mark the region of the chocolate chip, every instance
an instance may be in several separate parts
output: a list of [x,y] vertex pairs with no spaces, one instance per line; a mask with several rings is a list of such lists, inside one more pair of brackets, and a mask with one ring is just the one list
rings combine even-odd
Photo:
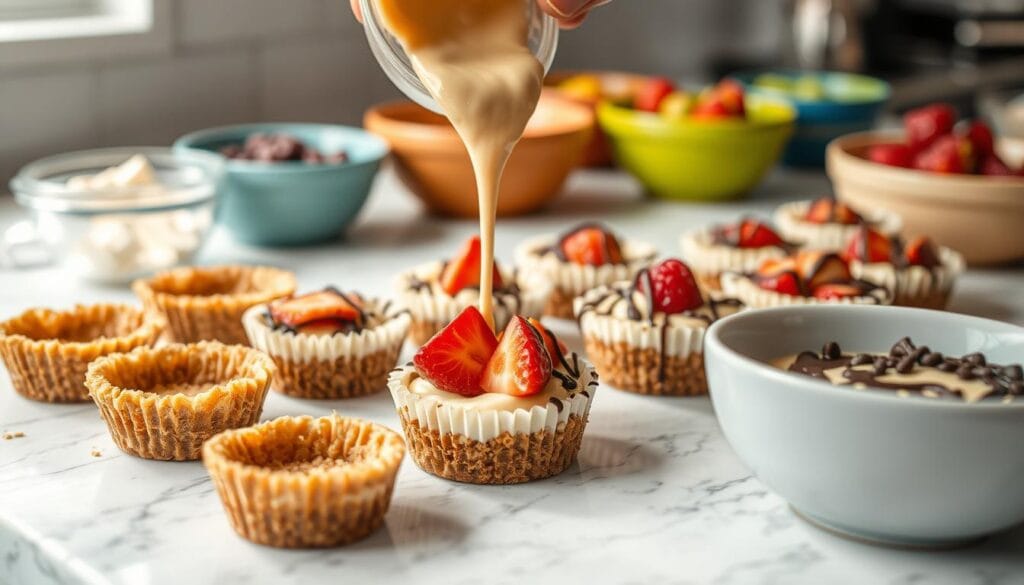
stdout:
[[978,378],[989,379],[994,378],[994,372],[990,367],[984,366],[977,366],[972,369],[972,375]]
[[952,372],[958,369],[958,364],[954,362],[948,361],[944,361],[935,367],[942,372]]
[[1024,394],[1024,382],[1019,381],[1015,381],[1008,385],[1008,393],[1010,394],[1017,395]]
[[956,370],[956,374],[960,379],[965,380],[970,380],[974,378],[973,369],[972,365],[968,363],[962,363]]
[[1002,368],[1001,374],[1011,380],[1018,381],[1024,380],[1024,369],[1022,369],[1021,365],[1013,364]]
[[962,358],[964,361],[972,365],[981,366],[986,365],[986,360],[983,354],[975,352],[967,355]]
[[915,348],[914,344],[909,337],[904,337],[894,344],[890,351],[890,355],[900,357],[909,353]]
[[869,354],[863,353],[855,355],[851,360],[850,363],[851,366],[859,366],[873,363],[874,357]]
[[822,356],[826,359],[832,360],[839,359],[842,355],[841,349],[837,342],[832,341],[825,344],[822,349]]
[[889,367],[888,360],[882,357],[878,357],[874,362],[873,367],[873,375],[878,376],[885,374],[885,373]]
[[918,357],[915,353],[911,353],[902,357],[895,367],[898,374],[909,374],[914,368]]
[[929,367],[934,367],[940,364],[944,359],[942,354],[938,352],[930,352],[922,356],[920,361],[921,365]]

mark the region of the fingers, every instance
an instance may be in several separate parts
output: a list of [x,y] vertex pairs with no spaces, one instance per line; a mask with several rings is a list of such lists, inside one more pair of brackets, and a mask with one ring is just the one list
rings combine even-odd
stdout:
[[351,6],[356,19],[360,22],[362,22],[362,17],[361,8],[358,0],[350,0]]
[[606,3],[610,0],[538,0],[541,8],[559,20],[560,25],[564,28],[574,28],[579,25],[583,21],[590,9]]

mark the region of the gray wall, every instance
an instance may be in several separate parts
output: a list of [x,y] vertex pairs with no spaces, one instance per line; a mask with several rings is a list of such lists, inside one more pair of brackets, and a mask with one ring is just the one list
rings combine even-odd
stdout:
[[[0,180],[4,186],[17,167],[39,156],[88,147],[137,144],[166,144],[184,132],[208,126],[260,120],[292,120],[358,123],[366,105],[398,96],[373,62],[360,28],[352,19],[345,0],[166,0],[164,22],[167,45],[161,50],[52,63],[0,63]],[[596,12],[582,29],[563,34],[556,67],[621,69],[666,74],[681,78],[703,76],[708,58],[716,54],[761,55],[776,51],[783,0],[618,0]]]

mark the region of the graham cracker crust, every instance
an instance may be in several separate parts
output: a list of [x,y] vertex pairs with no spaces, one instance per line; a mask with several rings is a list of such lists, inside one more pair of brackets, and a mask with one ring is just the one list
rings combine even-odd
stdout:
[[316,419],[309,417],[284,417],[252,427],[224,432],[210,439],[203,447],[203,461],[213,481],[231,525],[239,536],[258,544],[283,548],[320,548],[340,546],[365,538],[380,526],[390,505],[395,479],[405,451],[401,437],[389,428],[362,420],[335,415]]
[[573,303],[577,295],[573,293],[569,293],[555,286],[544,310],[544,315],[551,316],[557,318],[571,320],[575,318],[574,315]]
[[702,353],[692,353],[686,356],[664,356],[665,362],[661,363],[662,357],[659,351],[653,348],[640,349],[623,342],[608,344],[593,337],[585,337],[584,342],[587,354],[600,376],[602,381],[622,390],[645,395],[678,396],[696,396],[708,394]]
[[501,485],[522,483],[547,478],[561,473],[571,465],[579,451],[586,422],[585,418],[573,415],[553,434],[546,430],[530,434],[511,434],[507,432],[485,442],[476,441],[463,435],[444,434],[421,427],[416,419],[410,419],[406,408],[399,413],[410,454],[419,467],[427,472],[445,479],[472,484]]
[[277,366],[277,371],[272,386],[275,391],[294,397],[309,399],[342,399],[360,397],[376,393],[386,388],[388,375],[397,363],[402,344],[361,357],[345,356],[332,360],[318,360],[310,362],[294,362],[278,356],[271,356]]

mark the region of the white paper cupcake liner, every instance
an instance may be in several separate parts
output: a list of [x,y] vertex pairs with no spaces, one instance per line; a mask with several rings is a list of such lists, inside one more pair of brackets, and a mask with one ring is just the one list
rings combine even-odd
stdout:
[[632,279],[636,273],[650,265],[657,256],[657,250],[652,245],[642,242],[628,240],[622,243],[622,252],[627,264],[609,264],[601,266],[581,265],[561,261],[552,254],[538,254],[538,251],[547,250],[557,242],[557,236],[546,235],[529,239],[520,244],[515,253],[517,267],[525,274],[539,274],[549,279],[557,289],[570,295],[579,295],[597,286]]
[[[467,307],[479,305],[479,291],[475,289],[466,289],[453,296],[428,286],[418,290],[410,290],[410,283],[416,280],[431,283],[436,283],[443,268],[443,262],[430,262],[416,267],[399,275],[396,284],[399,301],[410,313],[415,321],[446,324],[455,318]],[[529,317],[540,317],[553,290],[552,285],[539,275],[521,274],[499,267],[504,282],[516,281],[520,289],[518,303],[508,295],[496,292],[494,296],[494,316],[496,328],[501,331],[514,315]]]
[[965,268],[965,261],[959,253],[947,247],[939,247],[938,253],[941,266],[931,269],[919,266],[911,266],[899,268],[889,263],[866,263],[859,261],[850,261],[850,269],[854,277],[870,281],[892,290],[897,297],[922,297],[934,293],[948,293],[952,288],[956,280]]
[[[857,225],[827,224],[815,224],[803,220],[812,202],[807,200],[780,205],[775,211],[773,220],[781,236],[787,240],[797,243],[808,249],[826,251],[839,251],[845,249],[850,239],[861,226]],[[899,215],[882,210],[861,213],[875,230],[887,236],[896,236],[902,228],[902,220]]]
[[756,270],[765,259],[783,257],[788,254],[784,249],[772,246],[760,248],[741,248],[715,244],[710,229],[705,228],[684,234],[681,238],[682,258],[695,272],[713,275],[726,271],[749,272]]
[[868,295],[829,300],[822,300],[811,297],[788,295],[764,289],[760,287],[746,275],[732,272],[727,272],[722,274],[721,278],[723,293],[727,296],[738,298],[749,308],[766,308],[770,307],[815,304],[869,304],[886,305],[891,304],[893,299],[892,292],[888,289],[882,288],[876,289]]
[[[361,358],[402,345],[408,332],[411,320],[408,314],[396,307],[389,310],[386,321],[378,326],[351,333],[332,335],[312,335],[274,329],[267,324],[264,318],[267,308],[266,303],[249,308],[243,316],[243,325],[252,346],[274,357],[298,363],[308,363],[316,361],[333,361],[344,357]],[[380,302],[371,299],[367,301],[368,307],[380,310]]]
[[[653,325],[646,321],[638,321],[614,315],[606,315],[590,312],[580,315],[581,308],[595,298],[603,295],[607,287],[598,287],[579,297],[574,302],[574,313],[580,321],[581,332],[584,338],[595,338],[606,344],[624,343],[631,347],[642,349],[653,349],[668,356],[684,357],[694,353],[701,353],[704,335],[708,326],[701,320],[670,315],[667,328],[663,333],[661,325]],[[662,340],[666,349],[662,352]]]
[[553,433],[573,415],[586,420],[597,387],[589,382],[597,379],[593,368],[582,360],[578,360],[581,371],[578,390],[566,399],[555,399],[558,403],[508,410],[477,409],[445,401],[434,395],[426,396],[412,392],[409,388],[412,375],[416,373],[414,366],[405,366],[394,371],[389,378],[388,386],[398,411],[406,409],[410,418],[417,421],[420,427],[444,435],[460,435],[479,442],[486,442],[506,433],[513,435],[530,434],[546,431]]

